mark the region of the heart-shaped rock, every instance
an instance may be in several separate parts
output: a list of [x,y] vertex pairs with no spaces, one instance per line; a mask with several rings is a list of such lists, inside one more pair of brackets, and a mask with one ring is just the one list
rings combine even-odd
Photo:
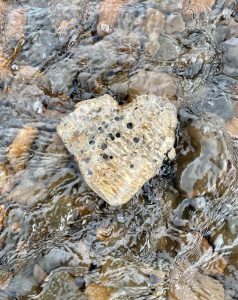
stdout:
[[76,110],[68,116],[58,125],[57,130],[67,148],[75,157],[77,161],[81,172],[89,186],[102,198],[112,205],[120,205],[125,203],[130,200],[133,196],[143,185],[147,181],[157,174],[167,153],[174,154],[175,131],[177,124],[177,115],[175,106],[160,97],[153,95],[145,95],[137,97],[133,102],[125,105],[119,105],[110,95],[105,95],[101,97],[80,102],[76,106]]

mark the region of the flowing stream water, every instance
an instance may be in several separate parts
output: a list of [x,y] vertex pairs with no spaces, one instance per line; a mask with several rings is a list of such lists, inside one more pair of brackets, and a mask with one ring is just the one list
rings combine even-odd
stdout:
[[[238,299],[238,191],[237,187],[238,87],[238,4],[236,0],[158,0],[104,1],[104,5],[109,6],[110,17],[102,15],[102,3],[98,0],[0,0],[0,226],[0,299],[34,299],[145,300],[153,299],[186,300]],[[125,205],[118,207],[111,207],[87,186],[74,159],[68,152],[56,132],[56,126],[62,118],[72,112],[76,103],[110,93],[120,104],[130,102],[136,94],[154,93],[167,98],[178,107],[179,124],[176,135],[176,158],[172,161],[165,161],[158,175],[150,181]],[[98,24],[102,18],[110,18],[112,33],[99,35]]]

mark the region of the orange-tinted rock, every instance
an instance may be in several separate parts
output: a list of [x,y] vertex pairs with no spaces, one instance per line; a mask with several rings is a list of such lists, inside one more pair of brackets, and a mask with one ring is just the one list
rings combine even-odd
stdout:
[[225,295],[224,294],[224,289],[222,285],[216,280],[210,277],[197,272],[193,279],[189,282],[186,284],[175,284],[171,289],[168,294],[168,300],[224,300]]
[[19,171],[24,169],[26,164],[29,157],[29,151],[35,139],[37,134],[37,130],[34,128],[29,126],[25,126],[27,127],[21,129],[12,143],[9,148],[8,157],[8,159],[12,167],[15,171]]
[[19,233],[21,228],[20,224],[17,222],[16,222],[12,224],[11,228],[13,233]]
[[203,270],[206,271],[207,274],[212,275],[223,274],[225,269],[227,265],[227,263],[223,256],[218,254],[217,252],[214,252],[211,246],[205,238],[202,238],[200,246],[200,251],[201,255],[205,255],[205,258],[207,253],[210,253],[211,258],[209,260],[209,255],[207,256],[208,258],[208,262],[203,266]]
[[6,184],[7,184],[9,172],[7,166],[3,164],[0,164],[0,194],[2,193],[4,189]]
[[183,12],[187,15],[192,17],[194,14],[197,15],[201,14],[201,13],[209,11],[213,6],[215,4],[215,0],[184,0],[183,3]]
[[[8,286],[12,278],[12,272],[5,270],[2,268],[0,271],[0,290],[5,290]],[[4,299],[6,299],[5,297]]]
[[103,286],[96,284],[91,284],[86,287],[85,293],[88,297],[88,300],[109,300],[111,295],[113,291],[113,289],[108,287]]
[[234,117],[228,121],[225,126],[228,133],[234,138],[238,138],[238,117]]
[[121,7],[129,1],[127,0],[104,0],[101,7],[101,11],[97,28],[97,33],[102,36],[109,34],[113,31],[114,25],[116,21],[118,13]]
[[11,74],[9,68],[9,63],[7,57],[3,54],[3,50],[0,48],[0,80],[4,80],[4,81],[9,77],[10,77]]
[[100,228],[100,226],[97,230],[96,236],[98,240],[99,239],[101,241],[105,241],[109,238],[112,233],[112,229],[110,228]]
[[4,205],[0,205],[0,231],[3,227],[3,225],[6,215],[6,211]]
[[24,36],[24,28],[26,21],[26,13],[24,9],[20,8],[18,9],[10,10],[9,14],[7,16],[7,21],[4,34],[7,39],[13,39],[19,40],[23,38]]
[[18,55],[21,48],[24,43],[24,28],[26,21],[26,15],[25,10],[21,8],[17,9],[12,8],[6,4],[0,4],[0,28],[2,25],[2,29],[5,33],[0,38],[0,78],[4,83],[5,86],[4,91],[7,92],[8,90],[9,83],[11,80],[12,75],[9,67],[14,60]]

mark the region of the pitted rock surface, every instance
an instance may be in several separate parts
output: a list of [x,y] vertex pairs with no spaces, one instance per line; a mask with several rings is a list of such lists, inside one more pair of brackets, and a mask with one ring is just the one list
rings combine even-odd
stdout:
[[77,161],[81,172],[89,186],[101,197],[111,205],[121,205],[130,200],[133,196],[143,185],[147,181],[157,174],[167,153],[170,158],[174,152],[175,131],[177,124],[177,115],[175,106],[162,98],[154,95],[148,95],[138,96],[133,102],[123,105],[118,105],[116,101],[109,95],[77,103],[76,110],[60,122],[57,128],[58,133],[69,151],[73,154]]

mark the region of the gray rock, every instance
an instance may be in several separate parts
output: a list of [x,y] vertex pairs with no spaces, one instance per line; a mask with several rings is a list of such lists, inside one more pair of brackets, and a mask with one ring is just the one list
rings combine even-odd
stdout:
[[183,19],[181,14],[176,12],[171,14],[167,17],[165,25],[165,29],[166,33],[173,33],[183,31],[185,28],[185,23]]
[[160,43],[160,48],[157,53],[156,56],[157,59],[162,60],[173,60],[177,59],[179,50],[176,42],[170,38],[165,36],[160,36],[158,39],[159,45]]
[[88,185],[102,198],[112,205],[121,205],[129,201],[134,195],[143,185],[147,181],[157,174],[168,151],[174,152],[175,131],[177,123],[176,109],[174,105],[161,98],[154,95],[145,95],[137,97],[133,102],[122,106],[118,105],[114,99],[107,94],[101,97],[81,102],[76,106],[76,110],[69,115],[58,125],[57,130],[67,148],[75,157],[84,178]]
[[238,38],[233,38],[223,43],[224,53],[224,74],[225,74],[232,77],[238,77]]
[[[221,83],[221,81],[216,84],[210,83],[204,86],[200,87],[198,91],[193,93],[193,100],[197,110],[202,112],[203,113],[208,113],[206,112],[212,113],[220,117],[225,120],[227,120],[233,117],[234,115],[234,105],[231,98],[229,94],[224,92],[224,89],[221,85],[221,89],[219,86]],[[223,85],[225,83],[223,82],[222,82]]]

